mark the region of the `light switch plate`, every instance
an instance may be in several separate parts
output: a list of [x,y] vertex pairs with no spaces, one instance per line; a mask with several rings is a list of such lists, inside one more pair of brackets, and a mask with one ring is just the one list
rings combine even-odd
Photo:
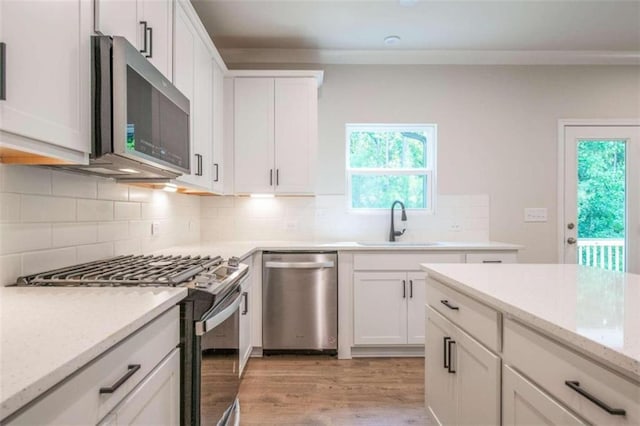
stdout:
[[548,212],[547,208],[524,208],[524,222],[548,222]]

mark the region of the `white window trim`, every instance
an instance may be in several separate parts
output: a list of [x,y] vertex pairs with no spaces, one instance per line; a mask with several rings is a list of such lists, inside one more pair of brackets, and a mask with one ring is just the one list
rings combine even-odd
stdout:
[[[378,215],[387,215],[390,207],[382,208],[353,208],[352,203],[352,174],[380,175],[409,175],[426,176],[428,184],[427,198],[426,202],[429,208],[406,208],[415,214],[422,215],[431,215],[435,214],[436,204],[437,183],[436,178],[437,174],[436,169],[437,163],[436,159],[437,151],[437,124],[405,124],[401,123],[393,124],[375,124],[345,123],[345,163],[346,177],[345,181],[346,185],[345,194],[346,194],[347,212],[353,214]],[[351,134],[354,130],[359,131],[398,131],[398,129],[414,129],[422,131],[426,128],[433,128],[433,139],[432,143],[427,143],[427,167],[418,169],[361,168],[353,169],[349,167],[349,143]]]

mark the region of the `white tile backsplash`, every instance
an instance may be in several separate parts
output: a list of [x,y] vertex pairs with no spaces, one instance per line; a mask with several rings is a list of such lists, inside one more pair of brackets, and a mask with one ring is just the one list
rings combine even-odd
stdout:
[[[112,180],[32,166],[0,165],[0,285],[12,284],[18,276],[116,255],[145,253],[179,244],[192,244],[200,241],[200,197],[168,193],[151,189],[120,184]],[[161,236],[151,236],[151,219],[161,221]],[[143,211],[150,220],[143,219]]]
[[80,199],[77,202],[77,221],[104,221],[113,220],[114,216],[114,203],[111,201],[98,200]]
[[34,195],[22,195],[21,200],[21,218],[22,222],[68,222],[76,220],[76,199]]
[[80,198],[88,198],[92,199],[97,197],[97,184],[98,178],[91,176],[85,176],[79,179],[78,174],[59,172],[54,172],[52,175],[52,195]]
[[98,224],[89,222],[87,223],[71,223],[53,224],[52,229],[53,247],[61,247],[74,246],[94,243],[98,241]]
[[[202,197],[201,206],[202,241],[239,240],[304,240],[327,241],[378,241],[387,239],[389,230],[389,211],[358,213],[349,211],[344,195],[319,195],[315,197],[291,197],[260,199],[237,197]],[[479,240],[484,241],[489,239],[489,197],[485,194],[457,195],[439,195],[436,204],[436,213],[432,215],[408,210],[407,230],[402,239],[406,241],[464,241]]]
[[76,259],[76,247],[71,247],[65,248],[51,250],[37,251],[22,254],[22,275],[27,275],[49,270],[60,268],[78,263]]

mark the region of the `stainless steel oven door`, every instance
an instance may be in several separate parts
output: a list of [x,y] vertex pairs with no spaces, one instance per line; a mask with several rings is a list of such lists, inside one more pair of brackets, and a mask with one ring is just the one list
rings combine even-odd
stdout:
[[200,321],[196,322],[196,344],[198,348],[194,369],[194,377],[195,425],[231,425],[238,421],[234,418],[238,390],[240,382],[239,373],[239,330],[240,306],[242,299],[240,284],[214,310],[209,313]]

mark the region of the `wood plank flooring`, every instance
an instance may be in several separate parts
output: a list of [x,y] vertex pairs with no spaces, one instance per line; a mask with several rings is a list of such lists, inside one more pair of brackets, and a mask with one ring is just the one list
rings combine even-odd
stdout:
[[372,426],[428,424],[424,401],[424,358],[365,358],[349,360],[339,360],[334,357],[322,356],[297,356],[285,355],[250,359],[239,392],[241,407],[241,425],[361,425]]

